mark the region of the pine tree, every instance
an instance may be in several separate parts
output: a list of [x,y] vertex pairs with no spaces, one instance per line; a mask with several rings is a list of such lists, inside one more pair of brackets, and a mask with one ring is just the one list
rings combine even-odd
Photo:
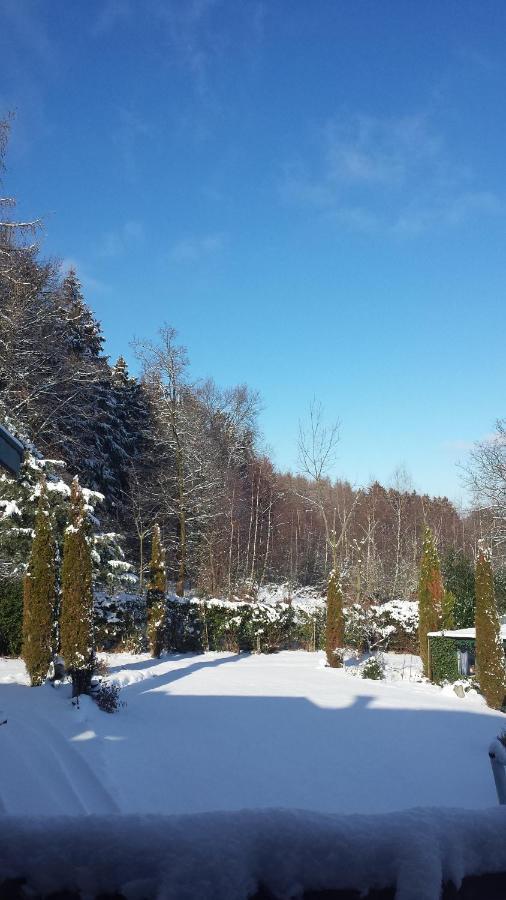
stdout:
[[430,670],[428,648],[428,633],[439,629],[442,623],[442,607],[444,592],[439,557],[434,542],[433,535],[430,528],[426,527],[424,533],[423,548],[418,591],[419,611],[419,634],[420,654],[423,665],[423,673],[430,678]]
[[72,266],[63,280],[61,287],[61,304],[65,330],[65,339],[69,350],[78,356],[85,356],[98,357],[102,349],[103,339],[100,325],[87,305],[83,297],[81,285],[75,270]]
[[42,480],[35,524],[35,531],[28,568],[24,581],[23,614],[23,634],[22,655],[28,671],[32,685],[40,685],[45,681],[51,661],[54,642],[54,628],[56,597],[56,548],[52,521],[45,480]]
[[60,624],[61,654],[72,677],[73,689],[73,697],[88,690],[91,678],[94,657],[93,648],[93,608],[92,563],[88,533],[88,526],[84,499],[77,477],[72,481],[71,498],[71,521],[65,532],[62,569],[62,595]]
[[328,581],[327,598],[326,637],[326,648],[327,662],[329,666],[339,668],[342,664],[342,660],[339,652],[334,652],[343,648],[344,640],[344,626],[343,599],[342,588],[340,578],[335,568],[331,573]]
[[153,529],[152,550],[149,571],[147,591],[148,622],[147,633],[150,651],[153,657],[159,657],[163,649],[166,623],[166,604],[165,600],[166,580],[166,574],[159,526],[156,524]]
[[480,548],[477,559],[476,568],[476,662],[477,674],[481,691],[489,706],[496,709],[500,709],[504,706],[506,695],[506,677],[504,653],[500,632],[500,623],[495,598],[493,576],[489,549]]

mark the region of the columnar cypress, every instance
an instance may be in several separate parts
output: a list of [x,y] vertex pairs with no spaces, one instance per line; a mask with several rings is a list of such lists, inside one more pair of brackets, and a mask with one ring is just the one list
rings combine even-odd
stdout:
[[338,668],[342,666],[342,659],[339,652],[334,652],[342,649],[344,642],[344,627],[343,598],[341,582],[338,572],[333,568],[329,578],[327,592],[326,640],[326,648],[327,662],[329,666]]
[[23,614],[23,632],[22,655],[28,671],[32,685],[40,685],[45,681],[51,661],[54,642],[54,626],[56,599],[56,545],[53,530],[53,523],[48,499],[46,483],[42,479],[35,525],[35,530],[27,572],[24,581]]
[[70,523],[65,531],[61,577],[62,583],[62,591],[60,625],[61,652],[66,668],[72,676],[73,696],[86,692],[89,687],[93,666],[94,655],[93,648],[93,608],[92,563],[90,547],[88,539],[88,525],[83,495],[77,477],[72,481]]
[[160,657],[164,644],[166,621],[166,602],[165,598],[166,584],[166,576],[164,558],[159,527],[156,523],[153,530],[151,558],[149,568],[147,591],[147,611],[148,615],[147,634],[151,656]]
[[451,630],[455,628],[455,614],[456,596],[449,590],[444,589],[441,612],[441,628],[444,630]]
[[496,709],[500,709],[504,706],[506,695],[506,676],[504,652],[500,634],[500,623],[495,598],[493,576],[489,549],[480,548],[476,564],[476,617],[475,621],[476,633],[476,665],[478,679],[481,691],[489,706]]
[[427,526],[424,533],[423,548],[418,591],[419,611],[419,636],[420,654],[423,665],[423,673],[430,678],[430,669],[428,651],[428,633],[440,629],[442,622],[442,607],[444,592],[439,557],[434,543],[433,534]]

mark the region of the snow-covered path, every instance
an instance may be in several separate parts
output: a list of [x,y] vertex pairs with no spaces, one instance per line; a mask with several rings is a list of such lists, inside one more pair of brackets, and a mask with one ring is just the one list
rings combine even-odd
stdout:
[[[15,683],[0,683],[0,711],[9,722],[0,729],[0,801],[5,812],[23,814],[146,812],[172,813],[267,807],[310,809],[326,812],[380,812],[419,806],[487,807],[496,803],[487,754],[488,743],[502,729],[505,718],[487,709],[480,698],[461,700],[427,684],[370,682],[325,667],[322,653],[287,652],[268,656],[213,654],[168,657],[156,662],[144,656],[115,655],[108,658],[114,676],[124,687],[121,697],[128,705],[113,716],[103,713],[86,697],[77,711],[70,704],[67,688],[31,688]],[[10,661],[0,668],[0,681],[20,680],[20,667],[12,674]]]

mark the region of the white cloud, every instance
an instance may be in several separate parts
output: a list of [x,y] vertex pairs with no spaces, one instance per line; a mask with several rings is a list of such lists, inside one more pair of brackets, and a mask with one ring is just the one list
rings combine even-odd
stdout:
[[169,261],[176,263],[185,263],[197,261],[207,257],[212,256],[218,253],[224,248],[226,240],[223,233],[219,232],[197,237],[193,237],[182,239],[172,245],[169,252]]

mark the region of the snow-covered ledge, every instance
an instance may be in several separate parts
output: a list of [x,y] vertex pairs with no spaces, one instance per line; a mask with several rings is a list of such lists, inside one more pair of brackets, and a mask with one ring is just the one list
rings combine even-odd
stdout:
[[506,808],[498,807],[486,810],[418,809],[382,815],[338,815],[282,810],[223,812],[175,816],[97,816],[29,819],[1,816],[0,867],[2,881],[25,878],[27,890],[39,895],[65,890],[80,892],[84,896],[118,892],[127,897],[149,897],[242,900],[254,896],[260,886],[277,898],[302,897],[305,891],[396,888],[396,900],[432,900],[439,896],[441,885],[451,882],[458,887],[466,876],[506,873]]

